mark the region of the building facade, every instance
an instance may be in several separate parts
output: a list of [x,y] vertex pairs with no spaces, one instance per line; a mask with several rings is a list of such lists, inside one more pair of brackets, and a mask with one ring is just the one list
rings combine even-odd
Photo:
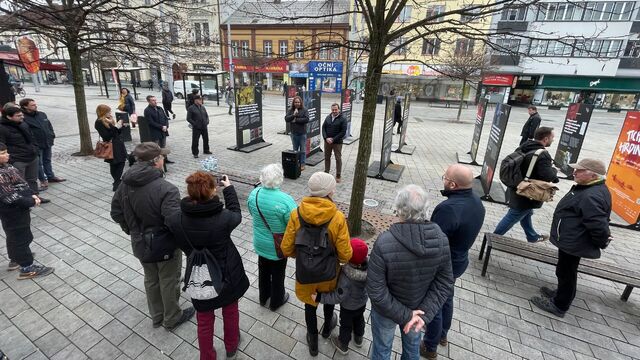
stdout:
[[510,34],[493,40],[500,48],[491,52],[491,59],[496,71],[483,79],[483,92],[495,101],[501,101],[513,104],[534,104],[559,108],[577,101],[592,103],[595,107],[617,111],[637,108],[640,95],[640,18],[639,3],[634,1],[601,1],[551,2],[545,1],[534,6],[509,8],[494,17],[492,27],[497,30],[507,30]]

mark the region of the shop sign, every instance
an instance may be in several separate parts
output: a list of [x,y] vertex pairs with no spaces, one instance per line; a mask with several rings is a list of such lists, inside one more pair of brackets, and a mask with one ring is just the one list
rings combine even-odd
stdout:
[[342,74],[343,70],[343,62],[317,61],[310,61],[308,64],[309,72],[313,73],[320,76],[327,74],[331,76],[336,76],[336,74]]
[[382,74],[404,75],[413,76],[433,76],[435,77],[443,75],[433,68],[431,68],[421,64],[414,64],[394,63],[391,64],[386,64],[383,68]]
[[548,89],[572,89],[589,90],[612,91],[619,91],[640,92],[640,79],[635,78],[587,77],[578,77],[558,76],[546,75],[542,80],[540,87]]
[[[283,59],[272,59],[274,60],[261,59],[252,64],[249,60],[245,59],[233,59],[234,71],[239,72],[248,72],[271,73],[288,73],[288,61]],[[223,62],[224,70],[229,71],[229,59],[224,57]]]
[[514,83],[514,75],[494,74],[492,75],[484,75],[482,79],[482,83],[483,85],[506,86],[511,87]]

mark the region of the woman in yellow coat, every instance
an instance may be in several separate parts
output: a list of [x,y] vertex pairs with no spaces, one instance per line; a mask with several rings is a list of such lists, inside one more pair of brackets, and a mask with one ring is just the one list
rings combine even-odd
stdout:
[[[296,280],[296,295],[299,300],[305,303],[305,320],[307,328],[307,340],[310,354],[315,357],[318,353],[318,333],[316,312],[318,304],[312,297],[313,294],[333,291],[336,287],[339,270],[339,264],[348,262],[352,255],[349,232],[344,214],[338,210],[331,197],[335,193],[336,181],[332,175],[322,172],[316,172],[309,179],[308,186],[311,196],[303,198],[298,209],[291,212],[290,217],[281,246],[283,254],[288,257],[296,257],[296,248],[295,244],[296,234],[301,227],[301,223],[298,214],[302,217],[304,222],[311,225],[321,225],[329,222],[327,231],[334,248],[337,257],[335,278],[322,282],[301,284]],[[323,304],[325,322],[322,327],[322,336],[327,339],[337,324],[337,317],[334,313],[334,305]]]

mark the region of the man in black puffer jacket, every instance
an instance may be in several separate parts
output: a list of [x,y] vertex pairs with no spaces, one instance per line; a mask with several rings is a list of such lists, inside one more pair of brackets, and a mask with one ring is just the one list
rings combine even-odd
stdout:
[[520,145],[524,144],[528,140],[534,139],[535,132],[539,127],[541,122],[541,118],[538,112],[536,106],[530,105],[528,108],[528,112],[530,116],[525,123],[521,131],[521,138]]
[[534,297],[530,300],[536,306],[559,317],[564,317],[565,312],[569,309],[576,293],[578,265],[582,257],[596,259],[600,257],[601,253],[600,249],[606,248],[611,240],[609,221],[612,204],[611,195],[605,183],[606,166],[602,161],[586,158],[575,164],[569,164],[574,170],[574,179],[576,183],[560,201],[554,212],[551,228],[551,242],[558,247],[558,260],[556,268],[556,274],[558,281],[557,291],[546,287],[541,288],[542,297]]
[[325,168],[324,172],[329,173],[331,168],[331,153],[335,152],[336,168],[336,182],[341,183],[341,175],[342,165],[341,152],[344,138],[346,137],[347,127],[347,122],[346,120],[340,111],[340,107],[337,103],[331,104],[331,112],[325,119],[322,125],[322,134],[324,141]]
[[[517,188],[507,187],[507,196],[509,209],[507,213],[499,223],[494,231],[495,234],[503,235],[513,227],[519,221],[526,235],[527,241],[531,243],[547,240],[547,236],[538,234],[533,227],[532,222],[533,209],[540,208],[544,203],[516,194]],[[527,141],[518,148],[526,155],[520,167],[521,173],[524,177],[535,152],[540,149],[544,149],[548,147],[552,144],[554,137],[553,129],[549,127],[540,127],[535,133],[534,140]],[[557,176],[557,171],[552,165],[552,159],[549,153],[545,150],[540,153],[534,167],[530,178],[544,181],[557,183],[559,180]]]
[[138,144],[133,152],[137,162],[122,176],[122,182],[114,194],[111,206],[111,218],[122,226],[123,231],[131,236],[134,255],[141,261],[145,276],[144,281],[149,310],[154,328],[162,326],[170,330],[185,322],[194,315],[195,311],[192,307],[182,311],[179,306],[180,288],[179,284],[182,265],[182,253],[176,246],[174,237],[165,226],[165,219],[180,209],[180,196],[177,187],[165,180],[163,174],[164,155],[169,152],[152,142]]
[[392,225],[389,230],[379,236],[374,246],[370,257],[367,278],[367,292],[371,301],[371,325],[373,341],[371,353],[371,359],[389,359],[396,326],[404,327],[401,335],[403,344],[411,344],[402,348],[403,358],[419,359],[421,328],[431,321],[453,291],[454,282],[448,240],[437,224],[426,220],[427,193],[417,185],[408,185],[399,191],[395,201],[395,206],[401,222]]

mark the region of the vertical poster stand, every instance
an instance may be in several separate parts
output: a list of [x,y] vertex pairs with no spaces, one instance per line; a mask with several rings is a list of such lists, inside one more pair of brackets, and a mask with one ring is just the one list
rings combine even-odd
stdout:
[[623,220],[628,224],[622,224],[611,222],[610,225],[637,231],[640,231],[640,111],[629,111],[622,126],[607,172],[606,184],[611,194],[612,202],[612,210]]
[[236,123],[236,145],[226,149],[248,153],[252,152],[271,145],[263,139],[262,112],[262,95],[258,88],[253,86],[239,87],[235,93],[236,99],[235,113]]
[[407,93],[404,98],[402,108],[403,109],[401,130],[398,145],[392,145],[392,152],[411,155],[415,152],[416,146],[407,144],[406,141],[407,132],[409,115],[410,107],[410,93]]
[[323,138],[321,132],[321,90],[315,90],[303,92],[303,102],[305,107],[308,111],[309,117],[309,122],[307,125],[307,136],[306,153],[307,151],[306,165],[314,166],[324,161],[324,155],[322,150]]
[[594,107],[593,105],[581,103],[574,103],[569,105],[566,117],[563,126],[561,135],[553,162],[566,176],[558,178],[573,180],[573,169],[568,165],[571,163],[577,163],[579,155],[589,123]]
[[395,97],[389,95],[386,100],[383,134],[382,144],[380,157],[380,161],[374,161],[369,167],[367,171],[367,176],[370,177],[394,182],[398,182],[404,170],[404,166],[397,164],[393,164],[391,161],[391,151],[393,139],[393,131],[394,125],[393,114]]
[[132,140],[131,130],[130,123],[130,118],[128,113],[120,111],[115,111],[116,122],[122,120],[124,125],[127,125],[122,128],[121,129],[121,136],[123,141],[126,142],[131,142]]
[[[296,96],[304,97],[300,88],[292,85],[288,87],[285,96],[285,115],[291,107],[293,102],[293,98]],[[285,130],[279,131],[276,133],[284,135],[289,135],[291,131],[290,128],[290,123],[285,122]]]
[[506,195],[501,183],[497,182],[496,186],[492,186],[498,160],[504,136],[510,113],[511,106],[500,103],[497,103],[494,115],[489,138],[480,176],[474,179],[473,190],[483,200],[496,203],[507,204]]
[[478,149],[480,141],[485,118],[488,105],[488,99],[483,99],[478,102],[473,136],[470,151],[466,154],[470,154],[470,161],[461,161],[458,153],[456,152],[457,163],[466,164],[477,166],[480,166],[480,164],[476,162],[477,154]]
[[352,116],[352,110],[353,102],[355,95],[355,91],[351,89],[344,89],[341,94],[341,111],[342,115],[346,118],[347,122],[347,132],[346,136],[343,140],[343,144],[349,145],[357,141],[359,138],[355,137],[351,134]]

